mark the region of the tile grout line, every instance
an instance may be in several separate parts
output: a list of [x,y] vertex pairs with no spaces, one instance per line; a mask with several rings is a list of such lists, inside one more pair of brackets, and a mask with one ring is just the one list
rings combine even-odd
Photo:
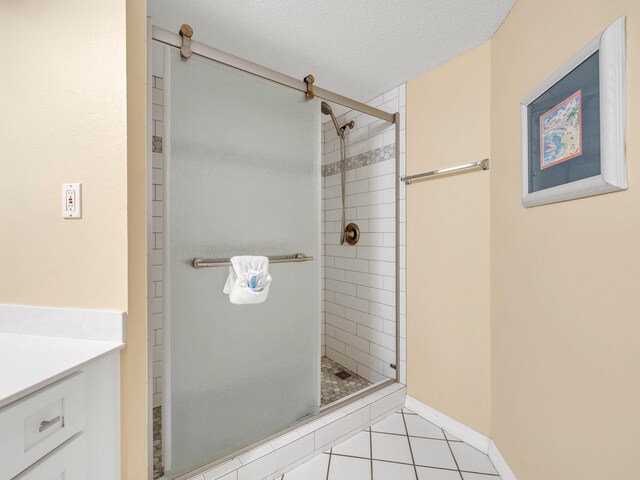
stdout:
[[332,449],[334,448],[331,448],[329,452],[329,458],[327,468],[326,479],[324,480],[329,480],[329,476],[331,460],[332,456]]
[[461,473],[470,473],[476,475],[482,475],[488,477],[492,477],[495,479],[501,480],[500,479],[502,478],[497,474],[491,474],[483,472],[478,472],[466,470],[460,470]]
[[416,480],[418,479],[417,468],[415,461],[415,459],[413,453],[407,426],[403,411],[401,409],[400,413],[402,417],[403,423],[405,429],[406,437],[408,443],[415,476]]
[[461,480],[465,480],[463,476],[456,458],[454,454],[448,439],[447,438],[446,432],[442,429],[441,429],[445,438],[445,440],[453,458],[459,473]]
[[372,439],[372,432],[370,426],[368,429],[369,434],[370,452],[370,461],[371,475],[371,479],[373,480],[373,458]]
[[[413,466],[413,464],[399,461],[388,460],[384,459],[375,459],[375,461],[383,463],[390,463],[394,464],[401,465]],[[434,469],[455,472],[458,470],[442,467],[432,466],[426,465],[415,465],[418,466]],[[364,457],[360,457],[352,455],[340,454],[333,454],[333,456],[336,456],[357,459],[361,459],[368,460]],[[482,473],[480,472],[474,472],[470,471],[466,473]],[[493,475],[491,474],[484,474],[487,475]],[[378,433],[377,431],[373,433]]]
[[[441,438],[429,437],[414,435],[408,435],[395,433],[387,432],[374,431],[374,433],[380,433],[388,435],[402,436],[403,437],[408,436],[411,438],[417,438],[430,440],[445,441],[445,438]],[[448,440],[455,443],[465,443],[461,440]]]

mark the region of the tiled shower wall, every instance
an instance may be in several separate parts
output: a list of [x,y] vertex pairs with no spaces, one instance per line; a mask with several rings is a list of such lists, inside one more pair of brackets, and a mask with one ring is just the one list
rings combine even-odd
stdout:
[[149,307],[151,327],[153,334],[149,340],[153,349],[153,407],[162,405],[164,352],[163,345],[164,319],[163,304],[164,282],[164,252],[163,248],[164,224],[164,177],[163,172],[165,152],[163,147],[164,133],[164,79],[154,75],[152,79],[152,167],[152,234],[150,256]]
[[[348,112],[338,118],[339,125],[354,119],[356,128],[347,132],[346,223],[357,223],[361,232],[361,239],[356,246],[340,245],[341,215],[340,170],[340,143],[331,121],[325,122],[323,132],[323,232],[324,240],[323,285],[323,309],[324,315],[322,353],[328,357],[373,382],[396,377],[396,370],[390,366],[396,363],[396,274],[395,268],[396,202],[395,177],[404,174],[405,156],[405,85],[401,85],[367,103],[390,113],[400,112],[400,144],[396,146],[395,125],[355,111]],[[400,185],[400,338],[401,360],[399,367],[401,381],[405,383],[406,371],[405,247],[405,232],[404,184]],[[400,172],[396,172],[396,147],[400,153]]]

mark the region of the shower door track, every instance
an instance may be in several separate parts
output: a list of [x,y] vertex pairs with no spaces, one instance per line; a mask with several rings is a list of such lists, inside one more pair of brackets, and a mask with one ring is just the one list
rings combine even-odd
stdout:
[[[308,85],[303,81],[249,61],[196,41],[191,41],[190,46],[193,53],[200,56],[231,67],[306,93]],[[357,101],[314,85],[313,90],[317,97],[345,106],[376,117],[392,123],[396,122],[395,115]],[[183,43],[180,35],[152,25],[152,39],[170,46],[180,49]]]
[[[400,113],[389,113],[325,89],[314,86],[314,91],[317,97],[327,100],[386,121],[395,125],[396,146],[395,151],[395,214],[395,267],[396,279],[395,306],[396,340],[395,365],[396,377],[377,383],[322,408],[315,414],[303,418],[294,424],[282,430],[235,451],[225,456],[180,476],[174,480],[188,480],[193,477],[228,461],[248,451],[271,441],[276,438],[325,416],[362,398],[395,383],[400,383],[401,356],[400,325],[401,310],[400,277],[401,270],[400,233]],[[307,93],[307,83],[268,68],[243,59],[196,41],[190,41],[191,49],[194,54],[294,89],[304,93]],[[150,39],[178,49],[182,46],[182,36],[156,26],[151,26]],[[150,455],[149,479],[153,477],[153,459]],[[149,368],[151,368],[151,356],[149,356]],[[153,424],[150,418],[149,426]],[[148,97],[149,107],[151,102]]]

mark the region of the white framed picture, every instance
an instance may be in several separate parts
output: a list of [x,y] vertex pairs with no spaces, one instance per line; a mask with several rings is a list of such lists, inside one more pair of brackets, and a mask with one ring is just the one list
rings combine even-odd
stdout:
[[579,52],[521,102],[522,166],[522,204],[527,207],[563,201],[627,189],[627,168],[625,150],[625,17],[621,17]]

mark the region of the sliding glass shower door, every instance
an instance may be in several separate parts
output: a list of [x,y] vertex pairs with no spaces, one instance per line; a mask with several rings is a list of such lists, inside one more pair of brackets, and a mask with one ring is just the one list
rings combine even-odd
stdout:
[[[282,429],[319,409],[319,226],[320,222],[319,111],[316,101],[306,101],[299,92],[195,56],[185,62],[172,49],[166,63],[167,115],[166,284],[167,338],[166,363],[167,387],[164,423],[165,465],[169,479],[184,474]],[[190,262],[196,257],[217,259],[240,255],[288,255],[298,253],[314,256],[313,262],[271,264],[269,271],[273,278],[266,302],[253,305],[233,305],[222,291],[229,272],[228,266],[195,269]]]

